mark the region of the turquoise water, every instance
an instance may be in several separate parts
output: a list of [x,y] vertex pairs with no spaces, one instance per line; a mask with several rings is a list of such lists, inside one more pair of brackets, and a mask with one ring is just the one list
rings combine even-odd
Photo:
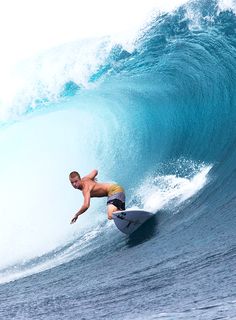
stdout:
[[[48,52],[21,66],[20,70],[29,74],[30,84],[17,92],[13,105],[7,109],[7,116],[1,122],[0,140],[1,156],[1,203],[0,294],[0,314],[3,319],[218,319],[234,319],[235,315],[235,187],[236,97],[235,93],[236,69],[236,41],[235,37],[236,17],[232,10],[221,11],[215,1],[197,1],[181,7],[173,13],[156,16],[139,36],[132,50],[103,38],[65,45]],[[69,223],[82,201],[81,194],[71,188],[67,177],[70,171],[77,170],[83,175],[96,167],[99,171],[98,179],[102,181],[117,181],[125,187],[127,195],[127,206],[143,208],[157,215],[132,236],[127,237],[117,231],[112,221],[106,219],[106,199],[93,199],[90,209],[72,227]],[[77,57],[90,57],[81,63]],[[45,77],[41,76],[48,67],[50,72]]]

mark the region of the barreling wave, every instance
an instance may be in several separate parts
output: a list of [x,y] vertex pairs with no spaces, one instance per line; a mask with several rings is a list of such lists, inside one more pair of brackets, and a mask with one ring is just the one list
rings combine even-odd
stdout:
[[[6,99],[1,113],[2,123],[8,119],[21,119],[19,123],[2,130],[1,146],[4,153],[4,171],[11,169],[23,186],[19,192],[20,206],[15,216],[15,205],[9,204],[9,197],[2,203],[4,215],[14,216],[13,224],[9,225],[7,219],[2,220],[3,231],[2,236],[6,246],[1,255],[5,255],[11,243],[11,234],[18,231],[22,232],[21,248],[15,247],[14,255],[3,267],[30,260],[35,257],[47,254],[57,247],[66,248],[58,253],[66,256],[69,242],[75,250],[67,259],[61,259],[56,255],[55,263],[45,263],[43,269],[71,260],[79,248],[73,245],[79,238],[69,235],[71,229],[63,227],[70,216],[64,217],[69,201],[71,212],[78,203],[78,198],[71,198],[64,182],[66,176],[57,174],[76,167],[84,173],[95,166],[102,169],[101,179],[117,178],[126,188],[129,199],[128,205],[143,207],[155,212],[161,209],[169,210],[172,214],[181,211],[184,206],[197,215],[196,210],[201,208],[199,216],[207,213],[210,219],[224,203],[225,196],[233,206],[235,180],[236,102],[235,84],[236,80],[236,18],[233,8],[224,9],[217,1],[195,1],[182,6],[174,12],[157,15],[140,33],[133,44],[125,46],[108,39],[96,39],[65,45],[48,52],[19,66],[15,74],[25,77],[18,81],[10,100]],[[39,182],[40,201],[47,199],[45,206],[38,202],[38,193],[28,188],[34,181],[25,178],[29,172],[33,173],[35,181]],[[92,230],[96,224],[102,224],[103,219],[101,215],[92,222],[86,217],[83,225],[76,230]],[[30,221],[32,225],[36,214],[40,229],[22,226],[22,221]],[[95,218],[98,211],[103,211],[104,204],[100,202],[90,214]],[[14,156],[21,161],[21,169],[9,161]],[[40,237],[42,228],[49,243],[43,245]],[[2,182],[7,185],[6,190],[13,196],[5,173]],[[107,229],[107,225],[98,232],[100,240]],[[55,178],[60,187],[53,192]],[[36,250],[26,247],[31,240]],[[228,226],[235,218],[229,214]],[[98,242],[91,237],[91,246]],[[25,203],[22,199],[26,193],[28,197]],[[52,203],[50,199],[57,199],[58,204]],[[33,263],[32,270],[40,270]],[[57,228],[52,228],[55,218]],[[47,186],[44,190],[44,183],[48,180]],[[49,241],[53,233],[54,241]],[[36,138],[29,137],[36,133]],[[22,138],[19,142],[19,131]],[[10,149],[5,145],[13,145]]]

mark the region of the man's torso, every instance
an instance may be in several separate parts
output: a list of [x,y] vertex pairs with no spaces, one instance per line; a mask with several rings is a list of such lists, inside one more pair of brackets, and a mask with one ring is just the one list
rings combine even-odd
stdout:
[[108,195],[109,189],[112,184],[110,183],[98,183],[92,180],[93,179],[86,178],[82,178],[83,184],[83,188],[88,188],[90,191],[90,196],[93,197],[103,197]]

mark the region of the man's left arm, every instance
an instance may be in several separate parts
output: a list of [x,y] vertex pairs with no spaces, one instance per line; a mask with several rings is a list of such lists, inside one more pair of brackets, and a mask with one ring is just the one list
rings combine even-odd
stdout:
[[96,175],[97,177],[98,172],[99,171],[95,169],[93,170],[89,173],[89,174],[85,176],[85,178],[89,178],[90,179],[95,180]]

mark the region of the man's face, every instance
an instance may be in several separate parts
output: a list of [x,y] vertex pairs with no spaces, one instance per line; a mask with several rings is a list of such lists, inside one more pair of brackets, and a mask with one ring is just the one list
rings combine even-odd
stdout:
[[78,176],[74,176],[76,177],[70,178],[70,181],[72,185],[75,189],[78,189],[80,184],[80,180]]

